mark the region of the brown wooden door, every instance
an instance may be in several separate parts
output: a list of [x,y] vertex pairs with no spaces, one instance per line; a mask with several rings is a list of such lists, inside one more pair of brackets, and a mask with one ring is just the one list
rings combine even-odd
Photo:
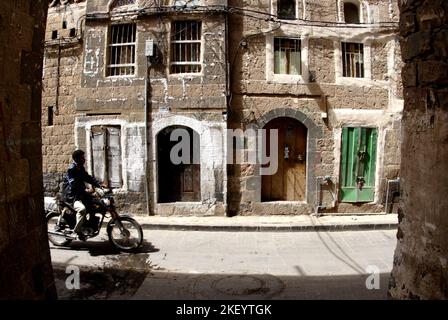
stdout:
[[181,201],[200,201],[200,164],[191,164],[187,165],[183,165],[182,172],[180,176],[181,192]]
[[[278,129],[278,171],[273,175],[266,175],[262,177],[262,201],[304,201],[306,190],[306,146],[307,130],[305,126],[295,119],[289,118],[277,118],[268,123],[264,129]],[[269,130],[268,130],[266,147],[268,156],[270,153],[269,147],[270,143]]]

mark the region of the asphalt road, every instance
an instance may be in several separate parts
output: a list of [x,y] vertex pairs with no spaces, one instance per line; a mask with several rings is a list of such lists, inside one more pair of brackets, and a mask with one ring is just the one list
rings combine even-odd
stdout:
[[[395,230],[327,232],[209,232],[187,231],[145,230],[145,242],[142,252],[137,254],[125,254],[116,252],[109,244],[105,235],[86,242],[74,241],[69,249],[51,246],[51,253],[56,276],[59,297],[63,299],[340,299],[386,299],[389,274],[392,268],[393,255],[396,244]],[[65,283],[68,275],[66,268],[71,265],[79,266],[80,272],[80,290],[67,290]],[[366,289],[366,279],[370,283],[379,283],[379,289]]]

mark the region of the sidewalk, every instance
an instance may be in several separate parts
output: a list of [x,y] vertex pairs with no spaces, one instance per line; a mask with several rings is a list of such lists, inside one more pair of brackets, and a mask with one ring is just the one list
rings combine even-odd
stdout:
[[294,216],[249,216],[219,217],[215,216],[205,217],[153,216],[133,216],[140,223],[144,229],[161,230],[180,230],[203,231],[338,231],[361,230],[385,230],[396,229],[398,224],[397,214],[378,214],[376,215],[352,215],[324,216],[318,217],[306,215]]

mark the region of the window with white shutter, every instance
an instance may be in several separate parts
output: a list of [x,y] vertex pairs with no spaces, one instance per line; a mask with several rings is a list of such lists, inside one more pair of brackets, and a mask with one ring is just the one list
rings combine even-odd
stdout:
[[98,179],[102,181],[110,188],[118,188],[122,187],[122,177],[121,173],[122,169],[121,156],[121,130],[119,126],[94,126],[91,130],[92,162],[92,167],[93,175]]

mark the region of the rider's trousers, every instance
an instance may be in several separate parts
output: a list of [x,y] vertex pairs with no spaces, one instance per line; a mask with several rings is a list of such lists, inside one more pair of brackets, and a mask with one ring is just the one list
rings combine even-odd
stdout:
[[79,232],[85,219],[86,213],[86,208],[84,205],[81,201],[75,201],[73,206],[76,212],[76,225],[74,229],[74,232]]

